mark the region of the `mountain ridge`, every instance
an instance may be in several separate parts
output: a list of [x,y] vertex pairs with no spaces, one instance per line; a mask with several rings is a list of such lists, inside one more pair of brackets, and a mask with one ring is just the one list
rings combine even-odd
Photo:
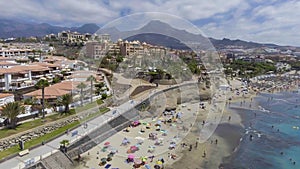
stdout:
[[[81,33],[88,33],[92,34],[100,29],[99,33],[107,33],[111,34],[113,42],[119,39],[119,38],[124,39],[128,38],[133,39],[134,37],[138,38],[135,40],[142,40],[148,43],[146,38],[140,35],[146,33],[146,37],[149,37],[149,33],[155,34],[159,34],[171,37],[181,41],[177,44],[171,44],[171,46],[177,46],[185,42],[194,41],[205,43],[212,43],[217,49],[221,49],[227,46],[242,46],[246,48],[261,47],[293,47],[286,45],[287,46],[273,44],[269,43],[261,43],[241,40],[239,39],[233,40],[226,38],[220,39],[210,38],[212,37],[207,38],[199,34],[194,34],[187,31],[174,28],[168,24],[157,20],[153,20],[149,22],[137,30],[123,32],[114,27],[112,28],[105,28],[101,29],[98,25],[94,23],[90,23],[84,24],[78,27],[70,27],[54,26],[50,24],[46,23],[33,23],[16,20],[0,19],[0,38],[23,37],[38,36],[38,37],[53,33],[56,34],[59,32],[66,30],[75,31]],[[167,44],[167,42],[163,42],[157,45]],[[178,42],[175,40],[171,39],[172,42]],[[163,37],[162,40],[167,37]]]
[[46,23],[33,23],[17,21],[10,20],[4,19],[0,19],[0,38],[22,37],[38,36],[38,37],[53,33],[56,34],[62,31],[67,30],[75,31],[81,33],[94,33],[100,28],[97,24],[91,23],[85,24],[79,27],[70,27],[54,26],[50,24]]

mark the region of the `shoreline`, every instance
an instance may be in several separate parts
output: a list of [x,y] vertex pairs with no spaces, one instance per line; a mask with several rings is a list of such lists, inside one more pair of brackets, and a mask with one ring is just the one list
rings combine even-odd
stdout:
[[[240,138],[236,144],[235,145],[237,146],[234,146],[233,140],[236,140],[230,137],[226,136],[223,136],[223,138],[227,138],[228,145],[234,147],[233,151],[228,156],[224,156],[222,160],[222,162],[219,167],[223,169],[224,168],[229,164],[226,164],[232,160],[230,159],[234,159],[236,155],[235,153],[239,150],[241,142],[245,133],[246,127],[245,128],[246,123],[254,119],[256,115],[256,112],[253,117],[249,117],[249,114],[248,116],[244,113],[243,112],[239,112],[239,110],[250,110],[259,112],[264,110],[259,104],[259,102],[257,102],[257,98],[260,97],[265,97],[262,95],[266,94],[273,95],[285,92],[293,92],[297,90],[297,86],[293,85],[284,90],[280,88],[275,90],[271,91],[268,89],[266,89],[262,91],[257,91],[256,94],[252,94],[250,97],[242,99],[237,99],[232,101],[232,103],[236,105],[235,106],[226,108],[233,114],[235,114],[240,117],[240,124],[236,129],[231,131],[238,132],[239,132],[240,136]],[[240,101],[240,107],[238,104]]]
[[[238,148],[240,144],[240,140],[245,130],[245,126],[243,125],[246,120],[244,115],[233,110],[234,109],[239,107],[238,104],[240,102],[241,105],[240,108],[247,109],[259,110],[258,104],[253,101],[255,97],[259,97],[258,93],[265,93],[260,90],[258,92],[250,88],[249,94],[236,96],[234,91],[229,91],[229,94],[232,98],[231,102],[226,100],[225,109],[222,115],[222,118],[216,130],[209,140],[203,143],[196,143],[199,136],[199,131],[201,128],[193,126],[189,132],[177,146],[179,147],[172,151],[170,150],[171,154],[175,154],[177,158],[175,160],[168,157],[170,156],[166,154],[162,157],[165,159],[165,163],[164,168],[170,169],[195,168],[215,168],[222,168],[223,163],[229,158],[231,158],[234,153]],[[200,123],[207,118],[207,109],[205,110],[200,109],[198,113],[196,122]],[[181,147],[179,144],[183,142],[192,146],[192,150],[190,152],[188,147]],[[122,165],[123,161],[121,160],[117,162],[115,158],[113,161],[114,164]],[[94,161],[91,156],[89,158],[85,153],[85,157],[87,161]],[[213,142],[217,139],[219,141],[217,145]],[[213,105],[206,103],[207,108],[208,107]],[[96,146],[99,149],[102,142]],[[229,107],[232,105],[237,105],[236,107]],[[85,162],[84,166],[87,164],[90,162]],[[183,105],[177,105],[178,108]],[[252,104],[250,108],[248,104]],[[205,158],[203,156],[205,150]],[[189,163],[193,160],[193,164]],[[240,83],[240,80],[235,82]],[[274,94],[274,93],[267,92],[267,93]],[[100,158],[96,160],[100,161]],[[230,120],[228,119],[230,116]]]

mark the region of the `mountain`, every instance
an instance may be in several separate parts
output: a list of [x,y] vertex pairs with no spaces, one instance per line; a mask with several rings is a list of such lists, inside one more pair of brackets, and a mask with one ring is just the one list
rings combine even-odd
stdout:
[[114,27],[110,28],[101,29],[98,33],[105,33],[110,34],[113,41],[117,41],[118,39],[122,39],[130,41],[137,40],[141,42],[145,42],[150,44],[164,46],[175,49],[190,49],[190,47],[194,47],[206,49],[213,47],[217,49],[223,49],[229,46],[238,46],[245,49],[249,48],[266,47],[275,47],[273,48],[280,47],[274,44],[262,44],[254,42],[249,42],[237,39],[238,40],[232,40],[225,38],[221,40],[216,39],[212,38],[207,38],[199,34],[194,34],[189,32],[185,30],[181,30],[174,28],[168,24],[157,20],[153,20],[148,23],[139,29],[130,31],[125,31],[123,32]]
[[264,44],[253,42],[249,42],[237,39],[238,40],[232,40],[225,38],[220,40],[212,38],[207,38],[199,34],[194,34],[189,32],[185,30],[181,30],[173,27],[166,23],[162,22],[158,20],[153,20],[149,22],[139,29],[130,31],[120,31],[115,27],[99,29],[100,27],[93,23],[85,24],[79,27],[67,27],[55,26],[45,23],[40,24],[21,21],[14,20],[0,19],[0,38],[18,37],[41,36],[52,33],[56,34],[61,31],[66,30],[76,31],[82,33],[88,33],[92,34],[97,31],[98,34],[105,33],[110,34],[112,41],[116,41],[119,39],[133,40],[137,40],[151,44],[164,46],[177,49],[188,49],[193,45],[192,47],[197,47],[201,46],[201,48],[206,49],[210,48],[213,46],[218,49],[222,49],[231,46],[238,46],[246,49],[249,48],[263,47],[280,48],[284,47],[273,44]]
[[190,44],[194,42],[201,44],[201,48],[206,49],[210,47],[211,45],[208,39],[204,37],[200,34],[195,34],[188,32],[185,30],[181,30],[174,28],[168,24],[157,20],[152,20],[145,25],[139,29],[130,31],[119,31],[116,27],[102,29],[97,33],[103,33],[110,34],[112,41],[117,41],[118,39],[131,40],[137,40],[151,44],[154,44],[168,47],[178,49],[190,49]]
[[45,36],[45,35],[53,33],[56,34],[61,31],[66,30],[76,31],[82,33],[95,33],[99,28],[100,27],[95,24],[87,24],[83,25],[80,27],[75,27],[71,28],[67,27],[55,26],[45,23],[38,24],[36,23],[32,23],[21,21],[2,19],[0,19],[0,38],[19,37],[41,36]]
[[132,36],[129,37],[124,40],[132,41],[137,40],[138,40],[141,42],[145,42],[149,44],[160,46],[163,46],[174,49],[186,50],[190,50],[190,48],[186,45],[178,40],[172,37],[159,34],[150,33],[146,33],[144,34],[140,34]]
[[71,29],[71,31],[76,31],[80,33],[88,33],[92,34],[96,32],[98,30],[99,30],[100,27],[97,25],[93,23],[88,23],[90,24],[85,24],[80,27],[77,28],[77,27]]
[[212,38],[209,38],[209,39],[216,48],[219,49],[226,48],[226,46],[241,46],[245,48],[253,48],[262,47],[266,47],[275,48],[280,46],[273,44],[263,44],[254,42],[250,42],[237,39],[238,40],[232,40],[225,38],[224,38],[221,40],[216,39]]

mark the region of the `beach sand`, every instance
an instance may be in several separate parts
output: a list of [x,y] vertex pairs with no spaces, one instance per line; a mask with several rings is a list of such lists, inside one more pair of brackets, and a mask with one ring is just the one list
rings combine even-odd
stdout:
[[[162,136],[162,132],[156,132],[153,126],[157,121],[159,117],[155,119],[149,118],[140,120],[144,123],[151,123],[151,129],[146,129],[144,133],[140,132],[142,125],[134,128],[129,128],[130,132],[124,132],[122,131],[109,138],[81,156],[82,161],[74,168],[99,168],[99,165],[102,158],[106,158],[110,151],[118,151],[108,163],[112,165],[111,168],[132,168],[133,163],[126,163],[125,161],[128,157],[129,154],[134,154],[136,161],[140,161],[139,158],[144,156],[148,157],[153,155],[155,156],[153,162],[148,158],[146,162],[152,169],[158,159],[163,158],[165,162],[163,167],[171,169],[181,169],[188,168],[192,169],[201,168],[219,168],[219,166],[222,162],[224,157],[228,156],[233,152],[235,147],[238,145],[240,138],[239,132],[234,132],[243,129],[241,117],[236,113],[231,112],[226,109],[226,106],[231,106],[227,98],[232,97],[231,103],[236,102],[240,102],[244,104],[243,100],[255,97],[256,93],[252,91],[245,95],[241,95],[237,96],[234,91],[227,92],[229,93],[219,92],[211,105],[209,102],[204,102],[206,109],[199,109],[199,101],[194,103],[191,99],[180,98],[181,104],[177,105],[177,112],[183,112],[182,123],[173,123],[173,126],[162,124],[161,129],[169,131],[168,132],[167,136]],[[206,125],[218,124],[218,126],[213,134],[206,140],[199,141],[200,136],[199,134],[203,127],[201,124],[204,120]],[[147,139],[150,132],[154,133],[158,133],[158,137],[163,139],[163,145],[159,146],[155,146],[155,150],[152,154],[147,151],[149,146],[154,146],[155,141]],[[167,97],[173,103],[163,103],[162,105],[174,107],[174,102],[178,102],[177,95],[173,93],[162,97]],[[143,139],[143,143],[135,153],[127,153],[130,146],[137,145],[138,139],[139,137]],[[208,116],[210,108],[211,109],[216,112],[216,116],[220,116],[220,122],[215,118]],[[122,141],[126,136],[130,141],[130,145],[124,146],[121,145]],[[231,84],[234,88],[240,88],[240,81],[232,81]],[[176,148],[172,150],[168,149],[171,141],[176,142]],[[103,149],[105,142],[109,142],[109,146],[105,152],[101,151]],[[164,107],[149,109],[152,110],[162,111]],[[183,131],[182,126],[188,127],[188,131]],[[176,155],[176,159],[171,159],[170,154]],[[184,142],[187,146],[181,146]],[[188,93],[183,94],[187,97]],[[224,105],[226,101],[228,105]],[[105,168],[102,165],[100,168]]]

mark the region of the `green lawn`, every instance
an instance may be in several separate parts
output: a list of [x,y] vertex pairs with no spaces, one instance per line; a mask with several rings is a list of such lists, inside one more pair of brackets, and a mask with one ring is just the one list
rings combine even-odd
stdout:
[[[0,130],[0,139],[16,134],[21,132],[29,130],[47,123],[55,121],[69,116],[73,114],[67,114],[55,113],[55,114],[48,116],[46,116],[44,120],[40,119],[41,118],[27,122],[20,124],[15,128],[17,129],[9,129],[5,128]],[[99,105],[103,103],[104,102],[100,99],[99,99],[94,102],[88,104],[81,107],[76,108],[76,112],[82,112],[82,111],[90,109],[97,106],[97,104]],[[46,122],[43,122],[44,121]]]
[[0,130],[0,139],[7,137],[11,135],[15,134],[31,129],[42,125],[50,122],[55,121],[62,118],[69,116],[68,114],[61,114],[57,113],[49,116],[46,116],[44,120],[47,122],[43,122],[43,119],[38,119],[27,122],[20,124],[15,128],[17,129],[9,129],[5,128]]
[[[28,149],[32,147],[41,144],[43,140],[44,141],[46,142],[62,134],[68,129],[70,129],[76,127],[80,125],[80,121],[76,121],[72,123],[62,127],[50,133],[48,133],[40,137],[36,138],[24,143],[25,149]],[[14,146],[1,152],[0,153],[0,159],[2,159],[8,156],[19,152],[19,146],[17,145],[15,146]],[[83,121],[88,120],[105,113],[109,111],[111,109],[104,107],[106,108],[102,108],[96,113],[92,114],[84,119],[83,120]],[[25,124],[24,126],[28,124],[23,123]],[[54,117],[51,118],[55,119]],[[39,118],[38,120],[40,120]],[[37,123],[38,125],[38,122]]]
[[90,109],[96,107],[101,104],[104,103],[103,100],[99,99],[95,101],[87,104],[83,106],[76,107],[76,112],[82,112],[82,111]]
[[[59,135],[63,133],[68,129],[78,126],[80,123],[79,121],[75,121],[75,122],[69,124],[54,131],[50,133],[48,133],[40,137],[36,138],[24,143],[25,149],[28,149],[34,146],[42,143],[42,141],[47,141],[58,136]],[[18,145],[16,145],[12,147],[1,152],[0,153],[0,159],[3,159],[5,157],[9,156],[9,155],[17,153],[21,151]]]

